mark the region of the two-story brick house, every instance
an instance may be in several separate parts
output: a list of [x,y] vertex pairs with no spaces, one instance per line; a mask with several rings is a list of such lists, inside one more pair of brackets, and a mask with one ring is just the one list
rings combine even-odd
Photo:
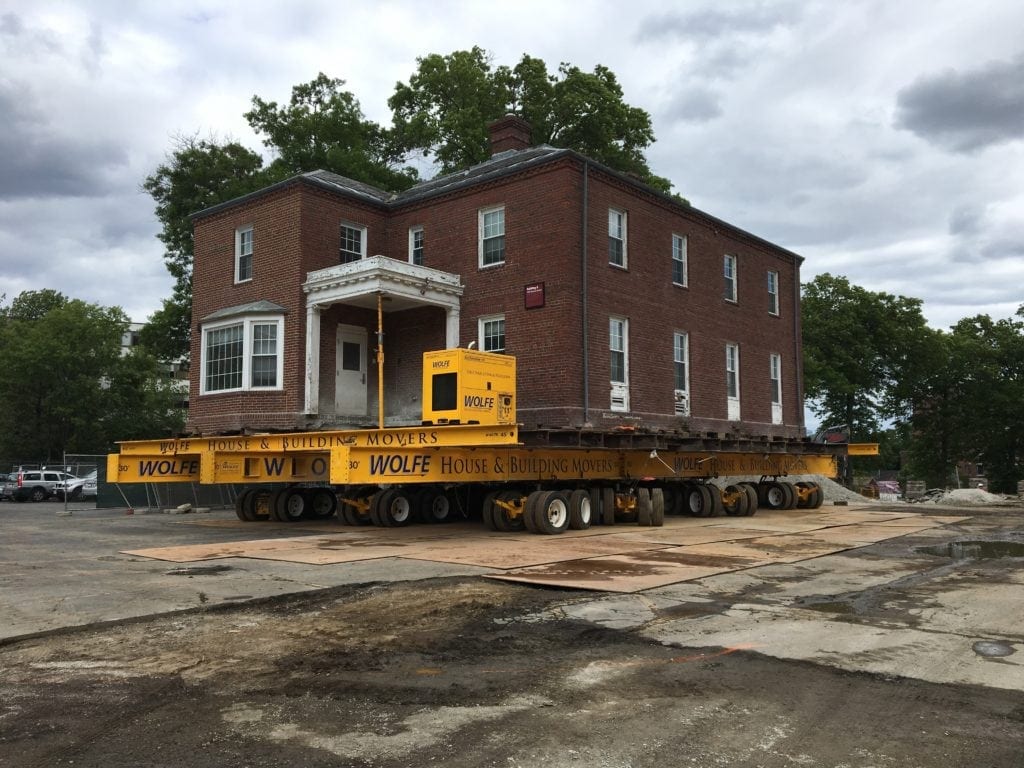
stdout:
[[377,423],[377,308],[382,308],[386,424],[417,424],[420,417],[420,361],[423,351],[467,345],[514,355],[518,358],[518,418],[525,428],[635,426],[684,432],[789,437],[803,436],[799,310],[800,257],[569,150],[529,145],[529,127],[512,116],[492,125],[492,158],[479,165],[393,194],[324,171],[305,173],[194,216],[193,337],[189,430],[201,434],[337,428]]

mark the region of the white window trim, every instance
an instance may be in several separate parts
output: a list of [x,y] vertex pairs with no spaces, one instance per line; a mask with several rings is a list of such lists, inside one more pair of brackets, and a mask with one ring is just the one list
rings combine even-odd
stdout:
[[[738,402],[740,400],[741,392],[740,367],[740,350],[738,344],[726,343],[726,389],[727,399]],[[734,373],[736,385],[736,392],[735,396],[728,394],[728,379],[730,373]],[[734,354],[735,369],[730,369],[730,350],[734,350]]]
[[[629,318],[618,316],[609,316],[609,351],[610,411],[629,412],[630,408],[629,389]],[[611,378],[611,355],[615,352],[621,352],[623,360],[623,373],[621,382]],[[621,350],[615,349],[612,345],[613,336],[611,331],[613,323],[621,323],[622,334],[621,332],[622,345]],[[621,397],[621,404],[616,403],[616,397]]]
[[[252,281],[253,264],[250,260],[250,277],[242,279],[240,276],[240,268],[241,256],[246,255],[253,257],[254,253],[254,228],[252,224],[247,226],[239,227],[235,231],[234,283],[242,283]],[[250,244],[251,250],[249,254],[241,254],[242,236],[245,232],[250,233]]]
[[[676,405],[675,410],[677,415],[689,415],[690,411],[689,399],[690,389],[689,337],[688,332],[676,330],[673,334],[673,382]],[[684,365],[685,374],[682,388],[677,387],[675,365],[680,363]],[[682,360],[679,360],[677,353],[679,349],[678,340],[682,338]],[[684,413],[680,413],[679,400],[685,400]]]
[[770,386],[772,381],[778,381],[778,400],[775,399],[776,395],[773,386],[771,394],[771,404],[782,406],[782,376],[781,355],[777,353],[770,353],[770,363],[769,376]]
[[361,232],[360,243],[360,253],[359,260],[364,260],[367,256],[367,226],[344,220],[339,223],[339,250],[338,257],[340,263],[352,263],[350,262],[341,262],[341,257],[342,253],[351,253],[342,249],[341,244],[341,227],[350,228]]
[[622,264],[617,264],[609,259],[609,265],[622,269],[628,269],[628,215],[626,211],[615,208],[609,208],[609,229],[608,236],[612,239],[611,226],[611,220],[612,214],[618,214],[621,218]]
[[424,226],[414,226],[409,228],[408,239],[408,262],[411,264],[415,264],[414,256],[415,246],[415,236],[418,232],[421,236],[424,232]]
[[730,280],[732,287],[732,297],[724,296],[725,300],[732,303],[738,303],[738,259],[736,255],[730,254],[725,254],[723,261],[723,278],[726,278],[724,265],[730,261],[732,265],[732,274]]
[[[672,255],[673,285],[684,287],[688,287],[688,240],[687,236],[673,233],[672,238]],[[674,280],[675,263],[682,263],[682,280],[680,283]],[[677,241],[681,243],[681,259],[676,259],[676,245]]]
[[[497,314],[495,315],[483,316],[478,319],[478,347],[481,351],[497,352],[495,350],[487,350],[485,346],[485,337],[484,328],[487,323],[497,321],[505,321],[505,314]],[[497,351],[499,353],[504,353],[507,348],[507,323],[504,327],[505,331],[505,340],[506,346]]]
[[[487,269],[500,266],[505,264],[507,251],[507,219],[504,215],[505,209],[505,205],[503,204],[478,210],[478,268],[483,269]],[[502,237],[506,238],[505,243],[506,248],[503,252],[501,260],[488,264],[484,264],[484,224],[486,215],[500,211],[503,213],[502,222]]]
[[[277,314],[261,314],[259,315],[244,315],[202,325],[201,334],[200,395],[219,394],[243,391],[283,391],[284,351],[284,316]],[[243,325],[242,364],[241,386],[236,388],[207,390],[207,337],[210,332],[236,325]],[[277,324],[277,355],[276,375],[277,385],[272,387],[254,387],[250,385],[253,353],[253,325]]]
[[[769,307],[769,314],[773,316],[780,316],[779,276],[778,271],[768,270],[768,295],[773,298],[774,308]],[[774,291],[772,291],[772,285],[771,276],[774,275]]]

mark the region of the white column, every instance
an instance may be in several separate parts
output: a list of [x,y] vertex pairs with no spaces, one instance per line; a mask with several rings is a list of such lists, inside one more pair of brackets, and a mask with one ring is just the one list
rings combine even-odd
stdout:
[[322,306],[307,303],[306,316],[306,345],[304,413],[314,415],[318,414],[319,400],[320,365],[320,331]]
[[460,308],[456,306],[446,308],[446,348],[450,349],[459,347],[460,330],[459,332],[460,316]]

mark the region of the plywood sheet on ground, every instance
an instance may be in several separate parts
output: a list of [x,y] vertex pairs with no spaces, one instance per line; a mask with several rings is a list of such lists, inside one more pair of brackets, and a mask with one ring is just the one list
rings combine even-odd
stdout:
[[607,554],[616,554],[658,550],[660,545],[624,537],[603,536],[598,537],[543,538],[527,534],[514,540],[502,541],[500,545],[484,547],[477,541],[467,541],[455,545],[451,543],[423,548],[402,556],[409,558],[504,569],[514,568],[573,560]]
[[685,552],[689,548],[673,548],[627,554],[575,560],[491,574],[486,574],[486,578],[536,584],[602,591],[629,593],[718,574],[750,566],[752,562],[746,558],[708,557]]

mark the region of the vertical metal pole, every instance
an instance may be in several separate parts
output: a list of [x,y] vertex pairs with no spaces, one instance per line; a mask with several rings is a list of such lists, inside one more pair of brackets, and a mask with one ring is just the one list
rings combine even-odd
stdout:
[[385,426],[384,381],[383,312],[382,308],[383,304],[383,297],[382,293],[378,293],[377,311],[378,317],[377,342],[378,389],[379,419],[379,429],[383,430]]

